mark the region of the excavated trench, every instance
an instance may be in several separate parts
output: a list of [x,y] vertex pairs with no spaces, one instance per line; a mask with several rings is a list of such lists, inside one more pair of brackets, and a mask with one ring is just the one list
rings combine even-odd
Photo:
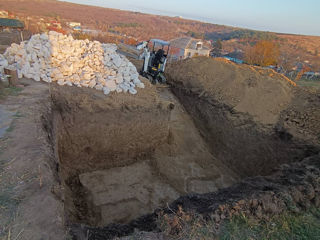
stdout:
[[[246,115],[240,114],[217,102],[208,101],[178,86],[172,86],[172,91],[167,88],[157,88],[147,85],[146,89],[141,90],[137,96],[119,94],[106,97],[99,92],[89,89],[83,89],[54,86],[51,90],[52,110],[49,117],[50,140],[53,146],[55,160],[63,189],[66,223],[71,226],[87,225],[94,232],[102,232],[104,236],[117,236],[129,234],[136,228],[144,230],[151,230],[155,227],[153,218],[148,220],[148,215],[158,208],[165,207],[181,196],[188,194],[201,194],[215,191],[231,186],[246,177],[269,174],[271,170],[281,164],[300,160],[318,150],[307,144],[294,140],[290,134],[280,129],[275,129],[272,134],[266,132]],[[134,220],[144,215],[139,221]]]
[[231,185],[239,180],[238,175],[224,166],[223,162],[216,159],[212,154],[190,117],[172,94],[169,89],[165,88],[158,90],[152,86],[148,86],[148,90],[141,90],[137,96],[121,94],[106,97],[99,92],[89,89],[72,89],[65,87],[54,86],[51,90],[52,103],[51,120],[50,134],[59,176],[63,189],[66,220],[67,224],[78,223],[85,224],[89,226],[105,226],[112,223],[125,224],[143,215],[151,213],[159,207],[163,207],[183,195],[190,193],[202,193],[211,192]]
[[319,148],[306,140],[297,138],[289,132],[279,123],[272,126],[267,126],[255,121],[249,114],[238,112],[229,106],[211,98],[204,97],[199,97],[199,93],[193,92],[175,84],[172,88],[173,92],[181,102],[193,119],[201,134],[210,148],[213,152],[215,157],[222,160],[226,166],[233,170],[236,174],[242,178],[258,176],[265,176],[271,174],[274,168],[282,164],[296,162],[313,155],[319,151]]

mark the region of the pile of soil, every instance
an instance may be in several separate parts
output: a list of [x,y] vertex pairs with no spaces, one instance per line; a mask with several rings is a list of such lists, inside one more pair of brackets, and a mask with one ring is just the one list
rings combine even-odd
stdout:
[[229,106],[236,111],[246,113],[252,116],[254,120],[266,124],[273,124],[277,122],[280,112],[288,107],[294,96],[294,86],[283,78],[280,74],[277,74],[271,70],[266,70],[252,67],[245,65],[240,65],[210,58],[199,57],[190,59],[170,65],[167,70],[170,82],[181,83],[186,88],[203,95],[213,98]]
[[[212,154],[240,175],[244,177],[270,174],[273,168],[281,164],[298,161],[315,153],[319,150],[319,135],[318,120],[320,116],[318,109],[315,112],[315,106],[320,104],[320,100],[318,95],[305,92],[297,87],[285,77],[270,70],[244,65],[238,65],[215,59],[203,57],[199,57],[186,60],[169,65],[167,69],[167,79],[177,97],[192,117],[204,137],[211,148]],[[292,123],[301,121],[303,126],[308,126],[309,131],[301,131]],[[290,116],[296,116],[300,112],[308,112],[296,117],[303,120],[293,120]]]
[[300,138],[316,144],[320,144],[320,91],[314,90],[310,91],[307,89],[302,88],[298,88],[295,92],[295,96],[287,109],[282,112],[279,120],[280,124],[284,126],[291,134]]

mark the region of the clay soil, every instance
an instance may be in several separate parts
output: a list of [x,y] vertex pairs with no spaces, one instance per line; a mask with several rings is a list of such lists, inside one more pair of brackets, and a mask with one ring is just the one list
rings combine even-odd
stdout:
[[[238,180],[245,179],[238,184],[221,190],[210,190],[205,194],[189,194],[180,198],[167,208],[162,210],[170,215],[180,206],[186,211],[195,212],[215,220],[218,223],[232,212],[234,203],[240,211],[260,217],[268,216],[269,213],[278,214],[285,210],[286,203],[278,195],[285,195],[293,199],[298,208],[305,209],[304,202],[309,206],[314,204],[318,206],[318,192],[309,197],[304,195],[310,188],[317,189],[316,182],[308,177],[310,173],[301,169],[318,169],[319,149],[319,112],[315,106],[319,106],[319,96],[296,87],[294,83],[282,76],[270,70],[246,66],[239,66],[231,63],[205,58],[196,58],[183,61],[169,66],[167,70],[168,83],[176,98],[164,91],[159,91],[161,95],[179,104],[179,108],[188,116],[189,120],[177,121],[181,131],[191,133],[190,125],[184,126],[182,122],[192,121],[205,146],[211,156],[215,159],[216,167],[218,162],[223,166],[229,168],[228,176],[236,176]],[[89,239],[106,239],[131,234],[136,229],[143,231],[158,231],[157,219],[160,209],[153,214],[147,215],[132,221],[128,224],[117,224],[99,228],[89,227],[76,225],[72,228],[76,236],[80,236],[87,232]],[[163,234],[140,234],[146,238],[163,239]],[[201,188],[206,185],[203,182],[195,185]],[[191,139],[189,149],[192,148],[195,139]],[[170,160],[170,165],[177,160],[176,156]],[[214,182],[208,181],[208,186],[214,186]],[[166,164],[166,158],[162,157],[161,162]],[[288,163],[292,165],[285,165],[279,170],[279,166]],[[184,136],[180,139],[187,140],[188,136]],[[251,207],[252,201],[258,205]],[[317,176],[318,170],[311,173]],[[260,175],[271,175],[265,178]],[[169,166],[165,171],[171,171]]]
[[[1,108],[0,112],[1,116],[5,111],[11,118],[10,125],[0,139],[0,239],[65,239],[66,233],[63,220],[63,205],[59,196],[52,194],[52,190],[57,183],[56,166],[51,162],[52,154],[51,146],[47,144],[47,134],[42,127],[42,117],[48,106],[49,100],[49,89],[47,85],[24,79],[19,82],[24,85],[22,90],[17,96],[9,96],[0,102]],[[3,127],[2,122],[0,126]]]
[[317,106],[320,104],[319,93],[311,93],[297,87],[290,81],[284,77],[270,70],[244,65],[238,65],[221,60],[199,57],[172,64],[167,70],[167,77],[173,91],[185,108],[193,118],[207,142],[210,146],[215,157],[222,160],[231,168],[242,176],[253,176],[270,174],[273,168],[280,164],[300,160],[318,151],[320,134],[319,121],[320,112]]
[[90,89],[78,89],[54,86],[51,88],[52,110],[48,116],[47,127],[50,137],[61,182],[60,188],[64,190],[66,219],[67,224],[82,223],[91,226],[105,226],[111,223],[125,224],[142,215],[152,212],[159,207],[163,207],[180,196],[189,193],[204,193],[230,186],[238,180],[238,175],[224,166],[221,161],[213,157],[206,143],[202,138],[192,120],[178,101],[166,87],[154,87],[146,82],[147,88],[140,90],[138,95],[114,94],[107,97],[101,93]]
[[[271,191],[274,197],[277,192],[292,193],[292,186],[302,186],[295,202],[302,208],[303,201],[317,205],[319,201],[318,183],[314,183],[319,173],[318,155],[320,130],[319,93],[311,93],[294,86],[286,79],[269,70],[236,65],[207,58],[194,58],[170,65],[167,70],[168,86],[152,86],[145,82],[147,87],[134,96],[126,94],[112,94],[107,97],[95,90],[50,85],[23,80],[24,88],[18,96],[12,96],[1,102],[1,111],[11,112],[12,126],[1,139],[1,166],[0,185],[6,194],[0,195],[0,236],[6,239],[64,239],[71,236],[75,239],[111,239],[132,234],[137,229],[141,231],[157,231],[157,213],[161,212],[158,208],[169,214],[181,204],[186,211],[194,211],[205,216],[221,217],[219,206],[243,200],[249,202],[260,194]],[[306,194],[306,189],[312,189],[314,194]]]

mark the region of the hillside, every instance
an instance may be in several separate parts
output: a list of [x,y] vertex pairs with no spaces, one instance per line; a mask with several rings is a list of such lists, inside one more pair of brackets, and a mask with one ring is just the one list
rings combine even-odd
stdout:
[[76,4],[51,0],[33,0],[29,1],[21,0],[0,0],[0,8],[11,11],[18,14],[20,16],[31,16],[58,17],[67,21],[77,21],[89,27],[105,31],[109,30],[118,32],[135,37],[139,39],[147,39],[151,37],[155,37],[165,39],[167,40],[187,33],[188,32],[209,32],[224,31],[228,29],[232,30],[232,28],[224,26],[177,18],[139,13],[99,7]]
[[[276,236],[286,235],[282,239],[318,239],[320,232],[320,92],[298,87],[296,83],[271,69],[247,64],[237,64],[223,58],[199,56],[169,63],[165,71],[167,85],[152,85],[149,80],[139,75],[137,69],[119,52],[114,44],[102,44],[96,41],[74,39],[70,36],[52,32],[37,34],[19,45],[13,43],[0,58],[0,68],[10,70],[0,85],[0,239],[72,239],[76,240],[183,239],[193,240],[232,239],[223,235],[236,236],[233,230],[240,230],[250,236],[233,239],[280,239]],[[192,35],[222,41],[224,52],[238,51],[264,39],[281,44],[282,57],[293,56],[294,46],[305,45],[297,53],[310,54],[318,46],[315,37],[284,35],[200,23],[187,20],[81,6],[47,1],[11,1],[2,5],[0,9],[8,6],[14,9],[9,15],[25,21],[27,31],[48,31],[51,23],[67,33],[72,31],[67,25],[67,21],[74,20],[83,13],[104,22],[92,23],[83,16],[82,27],[95,30],[98,38],[102,32],[127,39],[126,30],[145,28],[151,38],[168,32],[152,32],[155,23],[142,25],[143,20],[186,22],[176,34],[179,23],[168,23],[171,36]],[[21,32],[3,30],[0,35],[0,44],[10,45],[10,35]],[[147,33],[142,29],[132,33],[139,37]],[[109,20],[94,16],[94,11],[105,15]],[[248,226],[236,223],[239,216]],[[192,23],[203,28],[201,34]],[[96,31],[98,26],[104,26],[103,31]],[[93,34],[77,36],[92,38]],[[135,64],[141,64],[143,60],[135,60]],[[1,34],[8,34],[6,40]]]
[[97,39],[101,41],[110,41],[117,42],[123,39],[133,39],[133,43],[152,38],[159,38],[168,40],[182,36],[191,36],[197,38],[201,38],[212,41],[222,40],[223,52],[238,58],[242,58],[248,46],[255,44],[258,40],[269,40],[277,42],[280,47],[280,59],[279,64],[290,70],[298,65],[307,65],[314,71],[320,71],[320,37],[314,36],[293,35],[250,30],[213,24],[173,17],[145,14],[137,12],[124,11],[113,9],[49,0],[0,0],[0,9],[4,9],[10,11],[26,22],[29,27],[33,25],[36,29],[40,30],[39,18],[44,18],[45,21],[55,19],[61,22],[64,29],[67,21],[76,21],[81,23],[84,28],[98,30],[99,34],[107,37]]

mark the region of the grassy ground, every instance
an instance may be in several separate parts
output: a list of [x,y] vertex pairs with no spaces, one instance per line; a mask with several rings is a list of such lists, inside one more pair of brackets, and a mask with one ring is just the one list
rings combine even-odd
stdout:
[[316,240],[320,239],[320,209],[314,209],[305,213],[298,214],[289,214],[289,213],[274,217],[268,221],[257,222],[257,221],[247,219],[246,217],[238,217],[234,218],[230,221],[224,225],[218,239],[225,240],[240,240],[253,239],[270,240],[274,239],[285,240]]
[[320,80],[314,80],[302,79],[298,81],[297,80],[297,84],[302,87],[314,88],[315,89],[320,90]]
[[160,223],[161,226],[166,235],[169,239],[198,240],[279,240],[320,240],[320,209],[312,209],[307,212],[303,212],[298,214],[290,213],[286,213],[282,215],[273,217],[267,221],[259,221],[255,219],[250,219],[244,216],[236,216],[231,219],[224,222],[218,232],[215,223],[204,221],[200,216],[196,217],[184,214],[186,213],[180,214],[172,218],[164,217]]

